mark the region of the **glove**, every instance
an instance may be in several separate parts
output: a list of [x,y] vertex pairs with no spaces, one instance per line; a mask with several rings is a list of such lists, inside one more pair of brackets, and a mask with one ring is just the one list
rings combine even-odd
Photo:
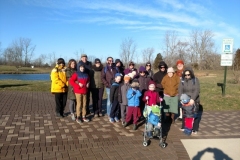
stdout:
[[150,99],[148,98],[150,97],[146,96],[146,100]]
[[132,95],[135,95],[136,93],[137,92],[133,91]]

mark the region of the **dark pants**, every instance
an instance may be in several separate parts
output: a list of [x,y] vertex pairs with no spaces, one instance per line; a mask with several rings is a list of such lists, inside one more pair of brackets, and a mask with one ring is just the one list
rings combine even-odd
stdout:
[[93,112],[94,114],[98,114],[102,113],[102,100],[104,89],[105,88],[92,88],[90,89],[92,96],[93,108]]
[[113,101],[110,113],[110,118],[115,118],[115,117],[119,118],[118,115],[119,117],[120,107],[119,102],[117,101]]
[[87,115],[90,114],[89,104],[90,102],[90,89],[88,89],[86,96],[86,113]]
[[128,106],[127,111],[126,121],[128,124],[131,120],[133,115],[133,124],[137,124],[138,119],[138,115],[139,107]]
[[[194,119],[193,128],[192,130],[197,131],[199,130],[200,117],[198,117]],[[183,117],[182,120],[182,129],[184,129],[185,125],[185,117]]]
[[63,115],[67,100],[67,92],[65,93],[55,93],[55,97],[56,109],[55,108],[56,114],[58,114]]

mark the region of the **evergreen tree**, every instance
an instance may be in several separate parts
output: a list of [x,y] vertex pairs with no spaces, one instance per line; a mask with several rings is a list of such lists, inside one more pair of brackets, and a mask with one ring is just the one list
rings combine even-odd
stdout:
[[240,49],[238,49],[235,54],[234,60],[233,64],[234,70],[240,70]]
[[158,53],[154,61],[153,67],[155,68],[153,69],[158,69],[158,66],[161,60],[162,62],[163,58],[161,54],[162,53]]

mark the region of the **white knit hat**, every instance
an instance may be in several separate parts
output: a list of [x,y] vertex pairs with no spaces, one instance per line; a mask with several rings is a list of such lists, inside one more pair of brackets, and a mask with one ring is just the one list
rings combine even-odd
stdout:
[[171,73],[169,72],[174,73],[174,71],[173,67],[169,67],[167,70],[167,73]]

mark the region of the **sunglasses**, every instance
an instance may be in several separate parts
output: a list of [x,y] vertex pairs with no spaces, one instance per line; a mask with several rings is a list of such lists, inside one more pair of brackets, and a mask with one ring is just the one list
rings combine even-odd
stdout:
[[143,72],[139,72],[141,73],[145,73],[144,70]]
[[166,67],[160,67],[161,69]]
[[190,76],[190,74],[185,74],[185,76]]

